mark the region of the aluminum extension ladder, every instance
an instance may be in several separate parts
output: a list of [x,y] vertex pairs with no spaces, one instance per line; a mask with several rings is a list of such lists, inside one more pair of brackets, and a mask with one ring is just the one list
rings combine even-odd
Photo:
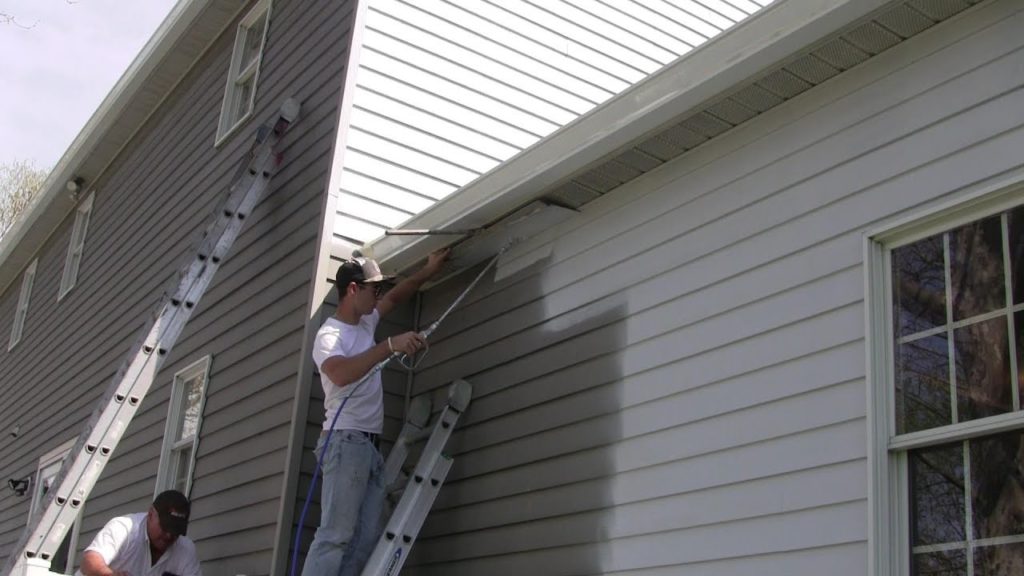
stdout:
[[49,571],[52,558],[87,498],[153,382],[161,366],[241,230],[247,217],[265,193],[270,177],[281,159],[276,148],[284,134],[297,118],[300,106],[296,100],[288,98],[273,121],[261,127],[244,165],[230,187],[227,200],[207,229],[194,257],[179,273],[177,286],[173,293],[164,295],[144,337],[135,344],[117,372],[71,452],[72,458],[65,458],[40,514],[31,519],[24,535],[14,548],[3,573],[9,576],[38,576],[54,574]]
[[362,572],[362,576],[394,576],[400,571],[431,507],[452,465],[452,459],[443,451],[459,417],[468,406],[472,392],[471,384],[463,380],[456,380],[449,388],[447,400],[431,428],[427,428],[431,410],[430,398],[426,395],[417,396],[412,402],[403,428],[385,463],[385,484],[390,492],[400,483],[403,465],[409,453],[409,447],[429,434],[429,438],[395,508]]

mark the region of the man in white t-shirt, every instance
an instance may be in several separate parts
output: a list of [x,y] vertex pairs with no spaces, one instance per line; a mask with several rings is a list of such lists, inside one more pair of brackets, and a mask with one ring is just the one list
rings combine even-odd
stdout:
[[360,258],[345,260],[335,274],[339,300],[335,315],[326,320],[316,335],[312,356],[320,372],[325,395],[325,421],[316,454],[322,456],[321,521],[305,560],[302,576],[357,576],[371,553],[381,530],[381,517],[384,501],[383,460],[376,447],[376,440],[383,427],[383,393],[380,372],[362,380],[372,368],[395,352],[413,355],[425,345],[424,339],[417,332],[408,332],[376,342],[374,333],[380,318],[414,295],[421,285],[440,270],[449,251],[443,250],[430,254],[425,266],[385,293],[385,278],[375,260]]
[[202,576],[195,546],[186,536],[191,503],[181,492],[169,490],[158,494],[148,512],[113,518],[103,527],[83,553],[79,576]]

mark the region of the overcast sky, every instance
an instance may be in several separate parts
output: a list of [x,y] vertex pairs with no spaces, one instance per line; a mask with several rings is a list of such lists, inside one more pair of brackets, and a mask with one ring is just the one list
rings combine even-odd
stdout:
[[33,161],[38,168],[53,168],[92,114],[168,13],[177,0],[0,0],[0,14],[15,18],[13,23],[0,16],[0,163],[22,158]]

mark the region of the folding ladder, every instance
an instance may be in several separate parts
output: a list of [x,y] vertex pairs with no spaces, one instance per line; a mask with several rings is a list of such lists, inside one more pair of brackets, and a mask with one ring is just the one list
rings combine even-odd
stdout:
[[424,521],[452,465],[452,460],[443,451],[459,417],[468,406],[472,392],[471,384],[463,380],[457,380],[450,386],[446,403],[435,420],[432,428],[427,429],[431,408],[429,397],[422,394],[412,402],[403,428],[385,463],[385,484],[390,491],[398,484],[402,466],[409,453],[409,446],[429,434],[429,438],[395,508],[362,572],[362,576],[394,576],[400,571]]
[[275,147],[299,114],[299,104],[293,99],[287,99],[275,119],[258,130],[255,142],[229,191],[227,200],[208,227],[195,255],[179,273],[177,286],[173,293],[164,295],[144,336],[133,347],[112,381],[54,481],[40,513],[33,517],[5,566],[4,573],[10,576],[48,576],[52,557],[75,519],[157,375],[161,366],[241,230],[247,217],[265,193],[270,177],[281,159]]

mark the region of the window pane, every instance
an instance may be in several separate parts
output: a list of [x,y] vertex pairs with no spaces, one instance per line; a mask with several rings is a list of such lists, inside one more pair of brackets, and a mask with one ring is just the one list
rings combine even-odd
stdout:
[[897,347],[896,370],[896,394],[897,432],[901,434],[952,424],[951,400],[947,338],[944,333],[902,344]]
[[1005,307],[1005,293],[1001,222],[998,215],[966,225],[950,232],[950,274],[953,303],[953,320],[960,320]]
[[252,94],[253,84],[253,78],[251,77],[242,83],[236,86],[235,95],[234,110],[231,117],[232,123],[236,122],[248,113]]
[[1010,383],[1010,375],[1007,330],[1007,321],[1005,317],[998,317],[954,330],[956,358],[958,421],[967,421],[1012,411],[1012,391]]
[[965,540],[965,507],[963,473],[963,451],[960,443],[953,445],[910,452],[909,459],[911,499],[912,544],[916,546],[934,544],[961,542]]
[[942,236],[938,235],[892,251],[894,303],[894,318],[896,334],[902,336],[915,333],[946,324],[945,272]]
[[1013,300],[1015,304],[1024,301],[1024,207],[1020,207],[1009,212],[1009,239],[1010,261],[1012,277]]
[[262,41],[264,26],[266,20],[265,15],[246,30],[239,70],[247,68],[259,55]]
[[173,481],[172,488],[181,492],[187,494],[186,488],[188,483],[189,469],[192,453],[191,447],[187,447],[177,451],[172,455],[173,471],[172,477]]
[[1024,543],[1010,544],[977,548],[974,553],[974,576],[1019,576],[1024,573]]
[[[980,539],[1024,534],[1024,458],[1021,453],[1024,448],[1024,434],[1012,432],[970,442],[971,460],[971,479],[973,520],[975,537]],[[993,553],[997,556],[1002,556],[1005,552]],[[1015,573],[1024,574],[1024,570]],[[1021,547],[1018,552],[1024,551]]]
[[913,559],[913,576],[966,576],[966,554],[964,550],[945,551],[915,555]]
[[194,437],[197,431],[202,397],[202,390],[203,376],[201,375],[190,379],[185,384],[182,410],[183,418],[181,432],[179,439],[183,438]]

